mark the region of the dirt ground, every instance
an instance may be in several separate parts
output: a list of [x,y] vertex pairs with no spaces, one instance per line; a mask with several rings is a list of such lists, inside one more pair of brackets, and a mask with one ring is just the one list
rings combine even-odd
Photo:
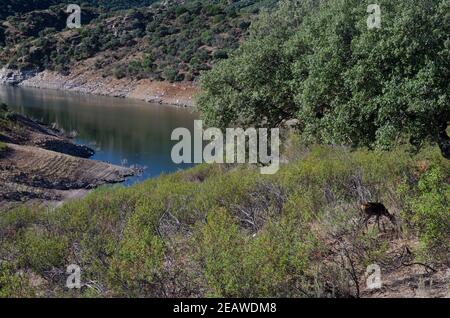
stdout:
[[380,268],[380,272],[381,288],[368,288],[367,279],[369,276],[365,274],[366,281],[362,280],[362,288],[361,297],[368,298],[450,298],[450,269],[444,264],[434,264],[430,265],[413,261],[413,255],[409,254],[409,248],[418,244],[417,240],[413,239],[398,238],[391,241],[388,256],[384,264],[379,264]]

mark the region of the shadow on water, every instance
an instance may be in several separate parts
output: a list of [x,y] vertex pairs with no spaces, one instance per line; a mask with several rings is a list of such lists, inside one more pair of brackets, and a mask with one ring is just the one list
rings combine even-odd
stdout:
[[7,104],[15,111],[48,124],[54,124],[68,132],[76,131],[77,135],[77,142],[91,146],[97,153],[91,158],[119,165],[145,167],[141,176],[131,178],[124,183],[127,185],[166,173],[187,168],[192,165],[177,165],[173,163],[170,156],[172,147],[176,142],[171,140],[171,134],[174,128],[183,127],[193,130],[194,120],[198,118],[198,114],[189,109],[179,108],[171,106],[147,103],[143,101],[81,94],[52,90],[44,90],[27,88],[0,86],[0,100]]

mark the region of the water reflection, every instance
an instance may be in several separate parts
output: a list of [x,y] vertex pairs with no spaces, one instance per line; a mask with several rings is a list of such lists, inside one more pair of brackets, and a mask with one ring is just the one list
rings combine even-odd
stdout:
[[137,165],[141,167],[147,167],[143,172],[142,176],[131,179],[126,183],[129,184],[159,175],[164,172],[171,172],[188,167],[190,165],[175,165],[170,158],[171,149],[174,143],[170,139],[173,128],[184,127],[193,130],[193,120],[198,118],[198,114],[194,113],[190,110],[163,105],[146,103],[142,101],[80,94],[53,90],[45,90],[15,87],[0,86],[0,100],[6,103],[15,111],[49,124],[54,123],[68,132],[77,131],[77,142],[90,145],[96,150],[96,154],[91,158],[117,164]]

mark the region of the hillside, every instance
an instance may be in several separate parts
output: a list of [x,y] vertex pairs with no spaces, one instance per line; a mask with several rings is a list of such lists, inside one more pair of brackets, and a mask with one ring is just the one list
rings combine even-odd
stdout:
[[[29,0],[25,1],[21,0],[3,0],[0,9],[0,20],[4,20],[10,16],[17,16],[37,10],[47,9],[52,6],[60,4],[68,4],[73,3],[73,1],[67,0]],[[111,10],[126,9],[134,7],[138,7],[149,6],[157,0],[83,0],[83,4],[88,4],[92,6],[99,7],[103,10]]]
[[65,23],[67,16],[63,5],[37,10],[9,17],[0,24],[0,63],[12,69],[33,69],[39,71],[47,70],[66,75],[78,69],[106,77],[137,79],[151,79],[171,81],[195,81],[202,71],[210,69],[214,62],[225,58],[238,47],[247,32],[252,16],[263,6],[271,7],[276,1],[247,0],[243,1],[189,1],[168,1],[148,7],[142,7],[147,1],[131,1],[126,2],[130,10],[118,11],[103,9],[95,6],[96,1],[90,1],[82,9],[83,28],[74,30],[66,30]]
[[[413,157],[402,149],[390,152],[349,151],[343,148],[321,147],[304,148],[293,139],[283,156],[291,162],[284,165],[276,176],[262,176],[256,167],[216,165],[202,165],[186,171],[164,176],[127,188],[97,190],[84,199],[69,202],[54,210],[26,208],[0,213],[0,277],[0,296],[72,297],[388,297],[444,297],[448,295],[449,237],[448,207],[450,198],[449,162],[442,158],[437,149],[429,148]],[[358,203],[366,200],[383,202],[396,219],[395,225],[383,218],[380,230],[373,219],[365,229]],[[82,270],[81,289],[69,290],[65,286],[67,276],[64,269],[70,264],[77,264]],[[366,284],[368,264],[377,264],[381,267],[382,289],[369,290]]]

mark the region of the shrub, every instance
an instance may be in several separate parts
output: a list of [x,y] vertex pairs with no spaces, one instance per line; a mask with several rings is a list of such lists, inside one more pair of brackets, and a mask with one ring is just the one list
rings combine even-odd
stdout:
[[0,157],[7,149],[7,147],[5,143],[1,142],[0,143]]
[[228,53],[226,51],[222,50],[218,50],[214,52],[213,57],[216,60],[223,59],[227,59],[228,57]]
[[183,77],[182,74],[179,74],[178,70],[177,70],[170,67],[164,70],[163,75],[165,79],[171,82],[180,81],[184,78]]
[[209,213],[207,222],[205,226],[201,231],[199,242],[199,255],[200,261],[204,266],[204,274],[210,288],[211,296],[231,297],[235,296],[242,295],[242,291],[246,289],[242,261],[244,240],[239,233],[239,228],[229,213],[224,209],[213,210]]
[[19,298],[28,297],[33,297],[33,289],[28,282],[24,276],[14,272],[14,268],[5,262],[0,262],[0,298],[6,298],[21,297]]
[[450,186],[447,182],[449,176],[438,167],[432,167],[419,179],[417,193],[413,196],[409,198],[410,202],[410,207],[413,212],[412,220],[415,224],[421,241],[426,254],[439,256],[445,260],[450,254],[450,220],[449,216],[450,196]]
[[117,79],[121,79],[127,76],[127,70],[126,66],[122,65],[118,65],[114,70],[114,75]]
[[67,255],[68,247],[66,237],[56,237],[47,232],[41,233],[32,229],[28,229],[23,233],[23,237],[18,244],[19,256],[19,261],[23,266],[27,266],[39,273],[43,273],[44,271],[52,269],[54,267],[60,267],[64,265],[64,260]]
[[[448,170],[448,161],[442,159],[437,148],[428,148],[414,156],[401,148],[391,152],[362,150],[354,151],[340,147],[317,146],[300,148],[301,138],[287,142],[296,152],[290,152],[289,163],[282,165],[277,175],[261,176],[258,167],[239,165],[200,165],[188,170],[156,178],[128,187],[105,187],[94,191],[85,198],[68,202],[58,209],[25,208],[0,213],[0,259],[9,260],[0,264],[0,292],[4,295],[22,295],[19,286],[20,273],[34,273],[45,278],[47,284],[39,288],[49,296],[74,295],[60,290],[65,267],[73,262],[82,268],[83,281],[98,285],[97,291],[82,292],[83,296],[189,297],[198,296],[261,297],[350,297],[358,295],[354,283],[360,281],[368,263],[388,264],[399,259],[386,259],[398,244],[389,244],[390,232],[380,234],[375,226],[366,231],[359,227],[358,200],[372,200],[382,202],[398,216],[399,221],[411,220],[409,241],[417,234],[428,262],[443,260],[448,256]],[[421,160],[429,160],[431,168],[425,171],[416,169]],[[396,212],[403,209],[411,210],[411,214],[400,217]],[[406,187],[405,192],[396,192],[401,186]]]

